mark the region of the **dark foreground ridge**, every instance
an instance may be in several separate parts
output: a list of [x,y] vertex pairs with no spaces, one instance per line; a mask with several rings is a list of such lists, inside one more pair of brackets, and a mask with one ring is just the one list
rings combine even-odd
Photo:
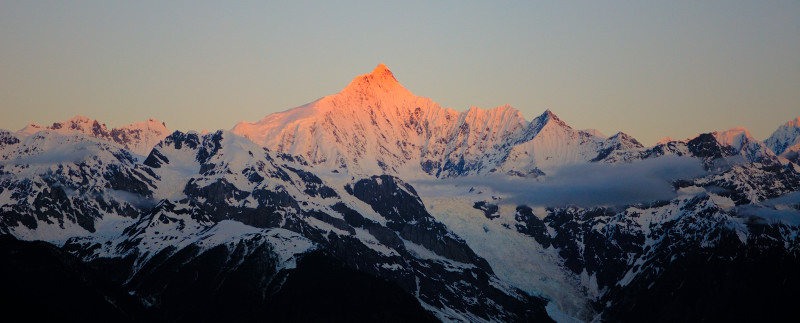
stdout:
[[[346,267],[339,261],[320,252],[307,253],[298,263],[298,267],[283,274],[280,286],[271,286],[278,291],[261,301],[256,301],[245,287],[237,291],[233,287],[255,282],[242,279],[246,277],[257,279],[250,270],[259,265],[255,262],[241,267],[238,273],[229,274],[231,281],[226,282],[206,271],[215,271],[213,256],[202,259],[195,259],[193,264],[177,268],[177,274],[196,279],[174,279],[164,283],[172,285],[170,294],[183,296],[157,306],[146,307],[135,297],[125,292],[103,274],[102,268],[93,268],[66,252],[48,243],[20,241],[9,235],[2,235],[0,239],[0,279],[4,316],[22,318],[30,321],[117,322],[205,322],[222,321],[261,322],[266,320],[274,322],[439,322],[434,316],[423,308],[418,301],[395,284]],[[217,286],[219,290],[205,290],[205,286]]]
[[38,241],[31,242],[18,240],[11,235],[0,235],[0,296],[3,300],[0,304],[0,309],[4,317],[22,319],[31,322],[128,322],[147,321],[151,319],[143,305],[105,277],[101,272],[93,269],[74,256],[49,243]]

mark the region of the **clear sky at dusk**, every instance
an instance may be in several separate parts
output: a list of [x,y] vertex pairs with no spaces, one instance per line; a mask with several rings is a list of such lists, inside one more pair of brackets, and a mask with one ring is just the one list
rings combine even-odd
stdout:
[[800,1],[586,1],[506,2],[474,1],[364,1],[335,3],[327,1],[124,1],[0,1],[0,128],[16,131],[30,122],[47,124],[80,114],[103,121],[111,128],[153,117],[165,122],[171,130],[231,129],[238,121],[256,121],[273,112],[282,111],[339,91],[357,75],[370,72],[378,63],[385,63],[409,91],[461,111],[473,105],[486,109],[509,103],[531,119],[548,108],[575,128],[596,128],[609,135],[621,130],[650,145],[665,135],[680,139],[700,133],[743,125],[758,139],[764,139],[781,124],[800,115]]

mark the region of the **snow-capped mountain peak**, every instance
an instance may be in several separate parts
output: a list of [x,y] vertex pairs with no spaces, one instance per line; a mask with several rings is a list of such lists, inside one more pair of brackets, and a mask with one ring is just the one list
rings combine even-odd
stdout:
[[614,135],[607,138],[606,142],[619,146],[618,150],[619,149],[636,149],[644,147],[640,142],[633,137],[623,132],[619,132]]
[[677,141],[677,140],[671,137],[667,136],[668,137],[665,137],[656,142],[654,145],[655,146],[663,144],[668,144],[666,143]]
[[[766,160],[773,160],[778,157],[763,143],[754,139],[748,130],[742,127],[736,127],[723,131],[719,131],[711,133],[715,140],[723,147],[729,147],[733,149],[734,154],[742,156],[749,162],[763,162]],[[734,161],[734,163],[740,163],[738,162]]]
[[372,79],[374,79],[380,82],[387,82],[398,83],[393,74],[388,68],[387,66],[380,62],[373,70],[373,71],[366,75],[367,76]]
[[113,141],[119,144],[137,154],[146,156],[156,144],[170,134],[170,130],[166,127],[165,123],[151,118],[146,121],[135,123],[118,128],[112,129],[110,133]]
[[793,161],[800,161],[800,117],[799,117],[789,121],[776,129],[771,136],[764,141],[764,142],[775,154]]
[[302,156],[312,163],[334,169],[347,166],[349,170],[369,174],[382,173],[399,167],[414,157],[413,150],[419,150],[424,120],[432,118],[443,121],[455,122],[455,113],[441,107],[429,99],[415,96],[400,84],[386,66],[381,64],[370,73],[358,76],[340,92],[288,111],[272,114],[255,123],[241,122],[233,128],[233,132],[269,149],[283,153]]
[[150,118],[146,121],[138,122],[127,125],[119,128],[122,129],[126,129],[137,130],[135,129],[144,130],[156,130],[160,131],[163,130],[167,130],[165,123],[155,119]]
[[742,127],[736,127],[723,131],[719,131],[712,133],[715,138],[721,145],[734,147],[735,149],[740,150],[742,146],[750,142],[754,142],[755,140],[752,136],[748,130]]
[[796,128],[800,127],[800,117],[798,117],[790,121],[785,124],[786,127],[792,127]]
[[561,128],[565,128],[571,130],[573,129],[558,118],[551,110],[547,109],[547,110],[538,116],[533,119],[530,123],[528,123],[522,140],[525,141],[532,139],[540,133],[546,126],[551,125],[551,127]]
[[350,84],[341,91],[340,96],[356,96],[365,99],[372,97],[380,96],[388,94],[408,96],[414,96],[398,82],[394,75],[385,65],[381,63],[370,73],[361,75],[353,79]]
[[22,135],[30,135],[43,130],[52,130],[61,134],[80,133],[95,137],[100,137],[107,136],[108,130],[106,125],[82,115],[78,115],[71,118],[60,122],[56,122],[49,126],[42,126],[35,123],[32,123],[17,132]]
[[164,122],[152,119],[109,130],[105,124],[82,115],[78,115],[69,119],[59,122],[55,122],[49,126],[43,126],[32,123],[17,132],[19,136],[29,136],[41,131],[48,130],[64,135],[80,134],[108,141],[119,145],[138,155],[145,156],[149,153],[151,148],[170,133]]
[[580,131],[582,131],[590,134],[600,138],[605,138],[609,137],[597,129],[591,128],[589,129],[584,129]]
[[561,120],[558,116],[549,109],[546,110],[546,111],[542,113],[539,117],[535,118],[538,120],[542,120],[539,122],[545,123],[554,122],[561,125],[569,127],[566,123]]
[[526,121],[520,112],[508,105],[486,110],[474,107],[462,112],[444,108],[429,99],[416,96],[401,85],[385,65],[380,64],[371,72],[357,77],[339,93],[325,97],[303,106],[270,115],[255,123],[241,122],[233,128],[233,132],[269,149],[284,153],[303,156],[310,163],[332,169],[345,169],[349,172],[359,174],[387,173],[417,177],[422,173],[439,177],[446,177],[500,172],[521,176],[540,176],[542,167],[556,167],[565,163],[590,162],[604,146],[604,138],[595,132],[575,130],[549,109],[530,122]]

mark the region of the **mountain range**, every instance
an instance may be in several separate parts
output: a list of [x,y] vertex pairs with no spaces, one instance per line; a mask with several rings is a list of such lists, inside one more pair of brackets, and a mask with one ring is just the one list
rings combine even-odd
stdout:
[[0,131],[0,234],[5,298],[14,300],[5,310],[32,313],[37,318],[86,318],[94,307],[97,320],[238,321],[624,321],[783,320],[797,315],[800,253],[800,118],[785,123],[762,143],[743,128],[705,133],[683,140],[665,139],[648,148],[624,132],[607,137],[595,130],[575,130],[549,110],[530,121],[510,106],[459,112],[408,92],[382,63],[370,73],[357,77],[340,92],[290,110],[211,133],[172,131],[154,119],[110,130],[101,122],[80,116],[44,127],[33,123],[16,132]]

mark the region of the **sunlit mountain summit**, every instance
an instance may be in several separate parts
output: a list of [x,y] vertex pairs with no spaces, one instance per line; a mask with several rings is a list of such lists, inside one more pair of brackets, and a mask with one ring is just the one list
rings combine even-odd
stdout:
[[[385,65],[379,64],[372,72],[357,77],[340,92],[288,111],[272,114],[255,123],[240,122],[231,131],[275,151],[302,156],[310,163],[339,171],[345,169],[358,174],[382,173],[415,177],[425,174],[440,178],[480,174],[512,174],[525,177],[535,177],[560,165],[581,162],[587,162],[597,157],[600,150],[608,151],[619,147],[618,136],[610,138],[600,137],[595,132],[574,130],[549,110],[528,122],[518,110],[506,105],[487,110],[474,107],[462,112],[442,107],[430,99],[416,96],[401,85]],[[620,134],[633,145],[639,145],[631,136]]]
[[44,126],[32,124],[16,132],[0,130],[0,255],[3,265],[4,299],[11,299],[11,308],[40,320],[81,320],[89,315],[105,320],[149,321],[154,317],[170,321],[466,321],[470,322],[587,321],[779,320],[797,314],[800,262],[800,167],[797,162],[800,119],[788,121],[762,143],[741,127],[715,131],[680,140],[666,138],[649,147],[622,131],[608,137],[595,130],[576,130],[549,109],[528,121],[512,106],[456,111],[415,95],[401,85],[388,68],[380,63],[372,72],[356,77],[340,92],[252,123],[242,121],[230,131],[168,131],[165,124],[153,119],[110,130],[101,122],[82,116]]

